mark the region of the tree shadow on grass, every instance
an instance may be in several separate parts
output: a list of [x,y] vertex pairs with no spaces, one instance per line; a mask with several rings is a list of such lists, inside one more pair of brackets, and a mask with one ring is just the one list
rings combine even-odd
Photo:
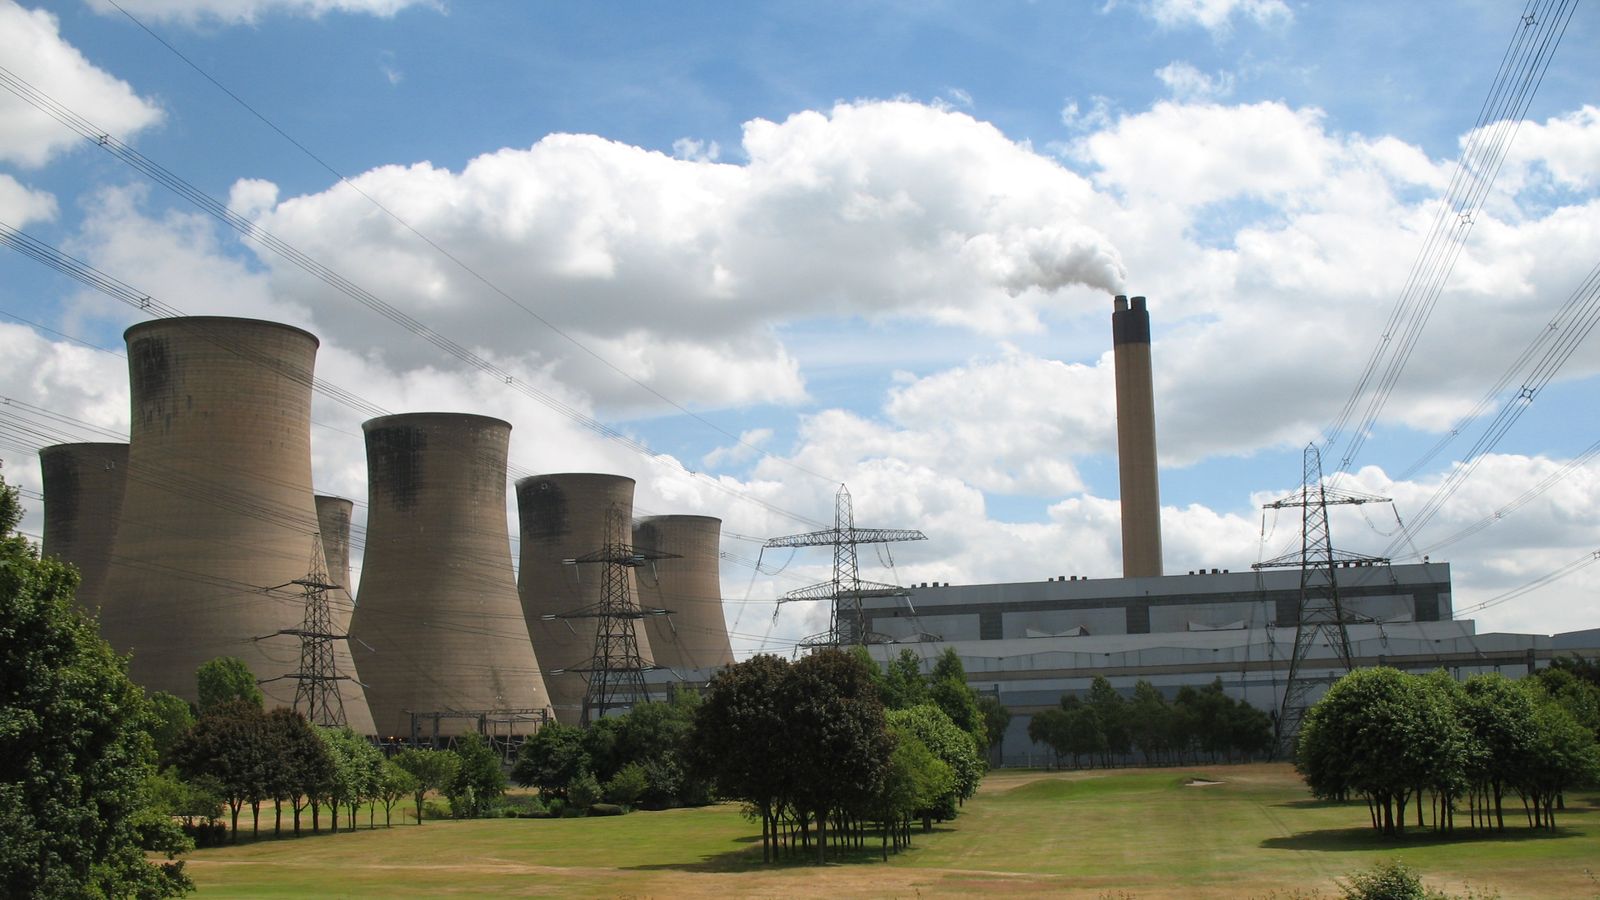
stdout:
[[1500,844],[1567,839],[1581,836],[1580,832],[1558,826],[1554,832],[1525,828],[1509,829],[1503,832],[1477,832],[1465,829],[1444,833],[1435,832],[1425,827],[1420,829],[1408,828],[1401,836],[1386,836],[1371,827],[1332,829],[1302,832],[1289,836],[1264,839],[1259,845],[1266,849],[1307,850],[1337,852],[1372,850],[1396,850],[1408,847],[1427,847],[1457,844],[1488,843]]
[[[814,848],[798,850],[791,856],[783,855],[771,862],[761,862],[760,834],[734,839],[736,843],[754,845],[706,855],[698,861],[649,864],[621,867],[628,870],[641,871],[675,871],[705,873],[736,873],[756,871],[775,871],[816,867]],[[876,837],[869,837],[864,847],[847,849],[841,853],[830,850],[827,866],[883,863],[882,849]],[[918,848],[914,838],[925,835],[919,830],[913,837],[913,845],[900,853],[914,852]],[[955,830],[935,826],[933,833]],[[896,855],[892,849],[888,852],[891,860]]]

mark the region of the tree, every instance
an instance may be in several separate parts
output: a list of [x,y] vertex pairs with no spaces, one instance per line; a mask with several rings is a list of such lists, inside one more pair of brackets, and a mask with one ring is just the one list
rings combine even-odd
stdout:
[[264,702],[264,696],[248,666],[240,659],[232,657],[217,657],[202,664],[197,670],[196,675],[199,703],[199,710],[202,715],[219,705],[233,701],[244,701],[261,708]]
[[1406,804],[1412,793],[1432,783],[1440,769],[1461,764],[1466,741],[1447,704],[1420,679],[1389,668],[1358,669],[1344,676],[1306,713],[1299,732],[1296,764],[1317,796],[1335,798],[1358,792],[1366,797],[1374,826],[1390,836],[1403,830]]
[[159,844],[170,860],[187,845],[172,822],[149,816],[142,786],[154,771],[150,715],[143,693],[126,678],[124,662],[98,637],[95,625],[74,606],[77,572],[56,560],[40,560],[32,544],[13,532],[22,515],[16,492],[0,478],[0,896],[175,896],[193,888],[179,862],[150,865],[140,844]]
[[763,862],[772,860],[778,845],[777,817],[790,792],[792,773],[784,762],[793,748],[788,734],[785,684],[791,666],[786,660],[766,653],[721,669],[710,681],[704,701],[696,709],[691,761],[696,771],[712,781],[721,796],[748,801],[762,819]]
[[419,826],[423,823],[423,813],[425,796],[429,791],[442,790],[454,777],[459,761],[455,754],[444,751],[421,749],[408,749],[395,757],[395,763],[415,779],[415,785],[412,789],[416,810],[416,821]]
[[281,829],[281,807],[286,800],[289,804],[293,815],[293,831],[297,836],[301,830],[301,813],[312,799],[322,796],[337,774],[334,760],[317,730],[301,712],[284,707],[277,707],[266,714],[267,740],[276,759],[269,781],[269,794],[276,802],[274,833]]
[[787,712],[784,730],[791,750],[780,758],[791,773],[792,799],[796,807],[809,813],[817,824],[817,863],[825,862],[827,845],[827,824],[831,815],[849,806],[865,804],[878,793],[892,745],[871,675],[859,659],[841,650],[825,649],[802,658],[791,667],[780,689],[781,705]]
[[1566,788],[1593,782],[1600,774],[1600,752],[1591,733],[1560,703],[1546,695],[1534,684],[1525,690],[1534,695],[1533,744],[1529,757],[1515,777],[1518,791],[1531,806],[1530,814],[1534,825],[1554,830],[1556,802]]
[[958,803],[973,796],[987,767],[971,734],[961,729],[937,706],[925,704],[910,709],[889,711],[886,716],[889,726],[911,734],[950,769],[952,776],[952,790],[926,813],[925,818],[953,819]]
[[983,742],[987,735],[987,726],[978,705],[976,692],[967,684],[963,665],[954,647],[947,647],[936,662],[930,675],[928,697],[960,728],[973,736],[976,741]]
[[933,812],[955,789],[955,777],[948,766],[941,760],[911,731],[890,724],[890,733],[894,740],[894,747],[885,770],[883,784],[873,806],[884,823],[883,854],[886,859],[891,833],[896,851],[909,842],[909,821],[912,816],[922,815],[926,827]]
[[195,726],[173,746],[170,757],[183,777],[191,779],[207,776],[214,779],[230,811],[230,839],[237,843],[239,814],[247,801],[256,805],[271,793],[271,768],[275,761],[266,734],[266,716],[259,706],[245,699],[236,699],[213,706],[200,716]]
[[347,727],[324,727],[317,729],[333,763],[333,778],[324,784],[323,795],[334,809],[333,827],[337,830],[339,805],[343,804],[348,811],[349,831],[356,828],[356,809],[362,800],[376,795],[381,774],[383,759],[382,754],[365,739]]
[[1160,757],[1171,747],[1173,718],[1172,711],[1165,698],[1148,680],[1140,679],[1135,685],[1133,698],[1128,707],[1128,731],[1131,742],[1141,750],[1147,764]]
[[376,796],[382,802],[385,812],[385,827],[392,827],[391,813],[394,806],[399,800],[415,791],[418,784],[417,778],[397,763],[394,758],[384,760],[382,774],[378,783]]
[[1030,719],[1027,732],[1029,739],[1036,744],[1043,744],[1051,749],[1053,766],[1060,767],[1064,755],[1071,751],[1067,738],[1067,711],[1062,708],[1043,710],[1034,714]]
[[505,793],[506,781],[499,758],[485,738],[480,735],[470,733],[459,738],[454,753],[460,761],[453,776],[443,788],[451,801],[453,813],[458,816],[475,818],[483,816],[495,801]]
[[158,760],[164,760],[175,742],[195,724],[195,715],[188,702],[170,693],[157,691],[149,696],[152,718],[150,731],[154,750]]
[[1096,713],[1105,742],[1101,762],[1109,767],[1111,755],[1125,755],[1131,750],[1131,740],[1127,716],[1127,703],[1116,691],[1103,676],[1096,676],[1092,680],[1087,705]]
[[986,741],[983,748],[990,750],[996,750],[1001,747],[1005,733],[1012,718],[1010,710],[1001,703],[997,696],[990,694],[981,694],[976,698],[983,718]]
[[912,649],[907,647],[902,649],[897,657],[888,661],[879,684],[882,702],[886,709],[902,709],[922,704],[928,700],[928,683],[922,672],[921,657]]
[[1487,801],[1492,799],[1496,829],[1504,830],[1503,798],[1506,791],[1512,789],[1525,769],[1531,764],[1535,743],[1533,721],[1534,707],[1531,696],[1503,676],[1494,673],[1473,676],[1463,684],[1468,701],[1463,709],[1465,727],[1481,750],[1470,776],[1476,787],[1475,792]]
[[512,781],[524,787],[537,787],[543,797],[564,796],[567,787],[580,772],[591,769],[591,759],[585,747],[584,732],[579,728],[552,721],[541,726],[537,732],[523,743],[511,772]]

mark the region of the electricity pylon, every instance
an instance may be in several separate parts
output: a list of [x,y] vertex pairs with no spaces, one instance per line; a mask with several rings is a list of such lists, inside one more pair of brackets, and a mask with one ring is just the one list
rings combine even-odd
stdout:
[[304,713],[309,721],[320,726],[345,726],[347,722],[338,682],[354,680],[337,672],[333,647],[333,641],[348,639],[348,634],[334,634],[327,593],[343,586],[330,582],[320,535],[314,535],[311,559],[307,575],[280,586],[297,585],[302,588],[304,612],[301,628],[281,630],[267,637],[288,635],[300,637],[301,651],[299,668],[295,673],[264,680],[260,684],[292,677],[297,682],[293,708]]
[[1280,751],[1289,755],[1307,706],[1306,697],[1314,686],[1329,682],[1329,678],[1307,678],[1304,670],[1311,648],[1319,642],[1330,648],[1342,675],[1355,667],[1347,627],[1353,619],[1345,612],[1339,595],[1336,571],[1341,564],[1389,564],[1389,559],[1334,549],[1326,510],[1329,505],[1357,505],[1376,502],[1389,502],[1389,498],[1329,488],[1323,481],[1320,453],[1313,443],[1304,450],[1302,485],[1299,492],[1265,505],[1264,509],[1302,508],[1302,548],[1253,565],[1252,569],[1300,567],[1301,573],[1295,640],[1285,688],[1275,724],[1275,735]]
[[877,642],[867,628],[862,599],[908,595],[908,590],[897,585],[860,580],[857,548],[859,544],[927,540],[926,536],[918,530],[888,529],[859,529],[854,526],[852,500],[846,486],[841,484],[836,495],[834,528],[769,539],[762,549],[830,546],[834,549],[831,580],[788,592],[778,600],[779,605],[796,601],[827,600],[831,602],[829,631],[803,640],[802,644],[809,647],[853,645]]
[[606,544],[593,552],[562,562],[573,566],[599,565],[603,576],[600,602],[562,614],[544,616],[548,619],[596,619],[594,655],[584,663],[557,671],[580,673],[588,680],[580,720],[585,727],[613,710],[625,710],[649,700],[642,673],[656,667],[643,659],[637,636],[638,622],[647,615],[667,615],[671,610],[655,608],[643,610],[633,598],[629,586],[630,571],[658,559],[677,558],[677,554],[637,548],[630,543],[631,520],[619,505],[613,505],[606,515]]

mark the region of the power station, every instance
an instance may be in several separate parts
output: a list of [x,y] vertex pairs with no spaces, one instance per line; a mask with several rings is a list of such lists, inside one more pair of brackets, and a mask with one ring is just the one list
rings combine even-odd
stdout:
[[[509,423],[463,412],[406,413],[367,420],[368,501],[360,591],[350,589],[353,502],[312,492],[309,406],[317,338],[298,328],[256,320],[200,317],[154,320],[127,329],[132,421],[129,444],[61,444],[40,450],[45,492],[45,552],[76,565],[84,577],[79,596],[141,685],[194,699],[196,667],[217,655],[243,658],[275,704],[292,705],[296,684],[334,684],[346,721],[363,734],[437,742],[471,730],[514,741],[552,718],[576,724],[683,683],[700,684],[733,659],[720,584],[720,519],[671,513],[633,520],[634,479],[602,472],[526,476],[515,483],[519,547],[514,567],[507,520]],[[1168,692],[1220,680],[1228,693],[1269,711],[1317,692],[1352,664],[1520,675],[1565,652],[1600,653],[1600,630],[1552,636],[1476,633],[1473,622],[1454,619],[1449,564],[1390,565],[1333,556],[1317,575],[1332,605],[1308,606],[1306,567],[1164,573],[1150,314],[1145,297],[1115,297],[1112,318],[1122,519],[1122,577],[963,585],[861,583],[853,567],[856,542],[921,538],[920,532],[859,529],[838,509],[833,530],[773,539],[774,546],[835,546],[835,580],[807,591],[833,603],[831,641],[863,643],[881,661],[910,649],[927,663],[953,647],[975,688],[995,695],[1015,713],[1002,761],[1021,765],[1044,758],[1026,737],[1028,717],[1101,676],[1126,692],[1141,678]],[[301,660],[308,641],[326,641],[330,651],[312,674]],[[325,626],[304,627],[312,593],[326,604]]]

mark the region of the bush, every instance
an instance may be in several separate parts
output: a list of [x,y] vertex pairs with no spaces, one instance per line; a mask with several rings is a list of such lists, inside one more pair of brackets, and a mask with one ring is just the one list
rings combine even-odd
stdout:
[[623,806],[613,803],[602,803],[591,804],[588,811],[590,816],[619,816],[625,814],[626,810]]
[[1426,887],[1418,873],[1398,860],[1378,862],[1367,870],[1349,874],[1346,882],[1338,882],[1343,900],[1494,900],[1499,894],[1492,891],[1482,892],[1469,888],[1467,893],[1459,898],[1446,892]]
[[566,792],[570,806],[578,810],[586,810],[602,798],[601,787],[593,774],[584,770],[567,785]]
[[612,804],[633,805],[649,788],[646,769],[638,763],[629,763],[616,773],[604,786],[604,798]]
[[425,819],[449,819],[454,817],[450,806],[447,801],[431,800],[426,802],[423,812]]

